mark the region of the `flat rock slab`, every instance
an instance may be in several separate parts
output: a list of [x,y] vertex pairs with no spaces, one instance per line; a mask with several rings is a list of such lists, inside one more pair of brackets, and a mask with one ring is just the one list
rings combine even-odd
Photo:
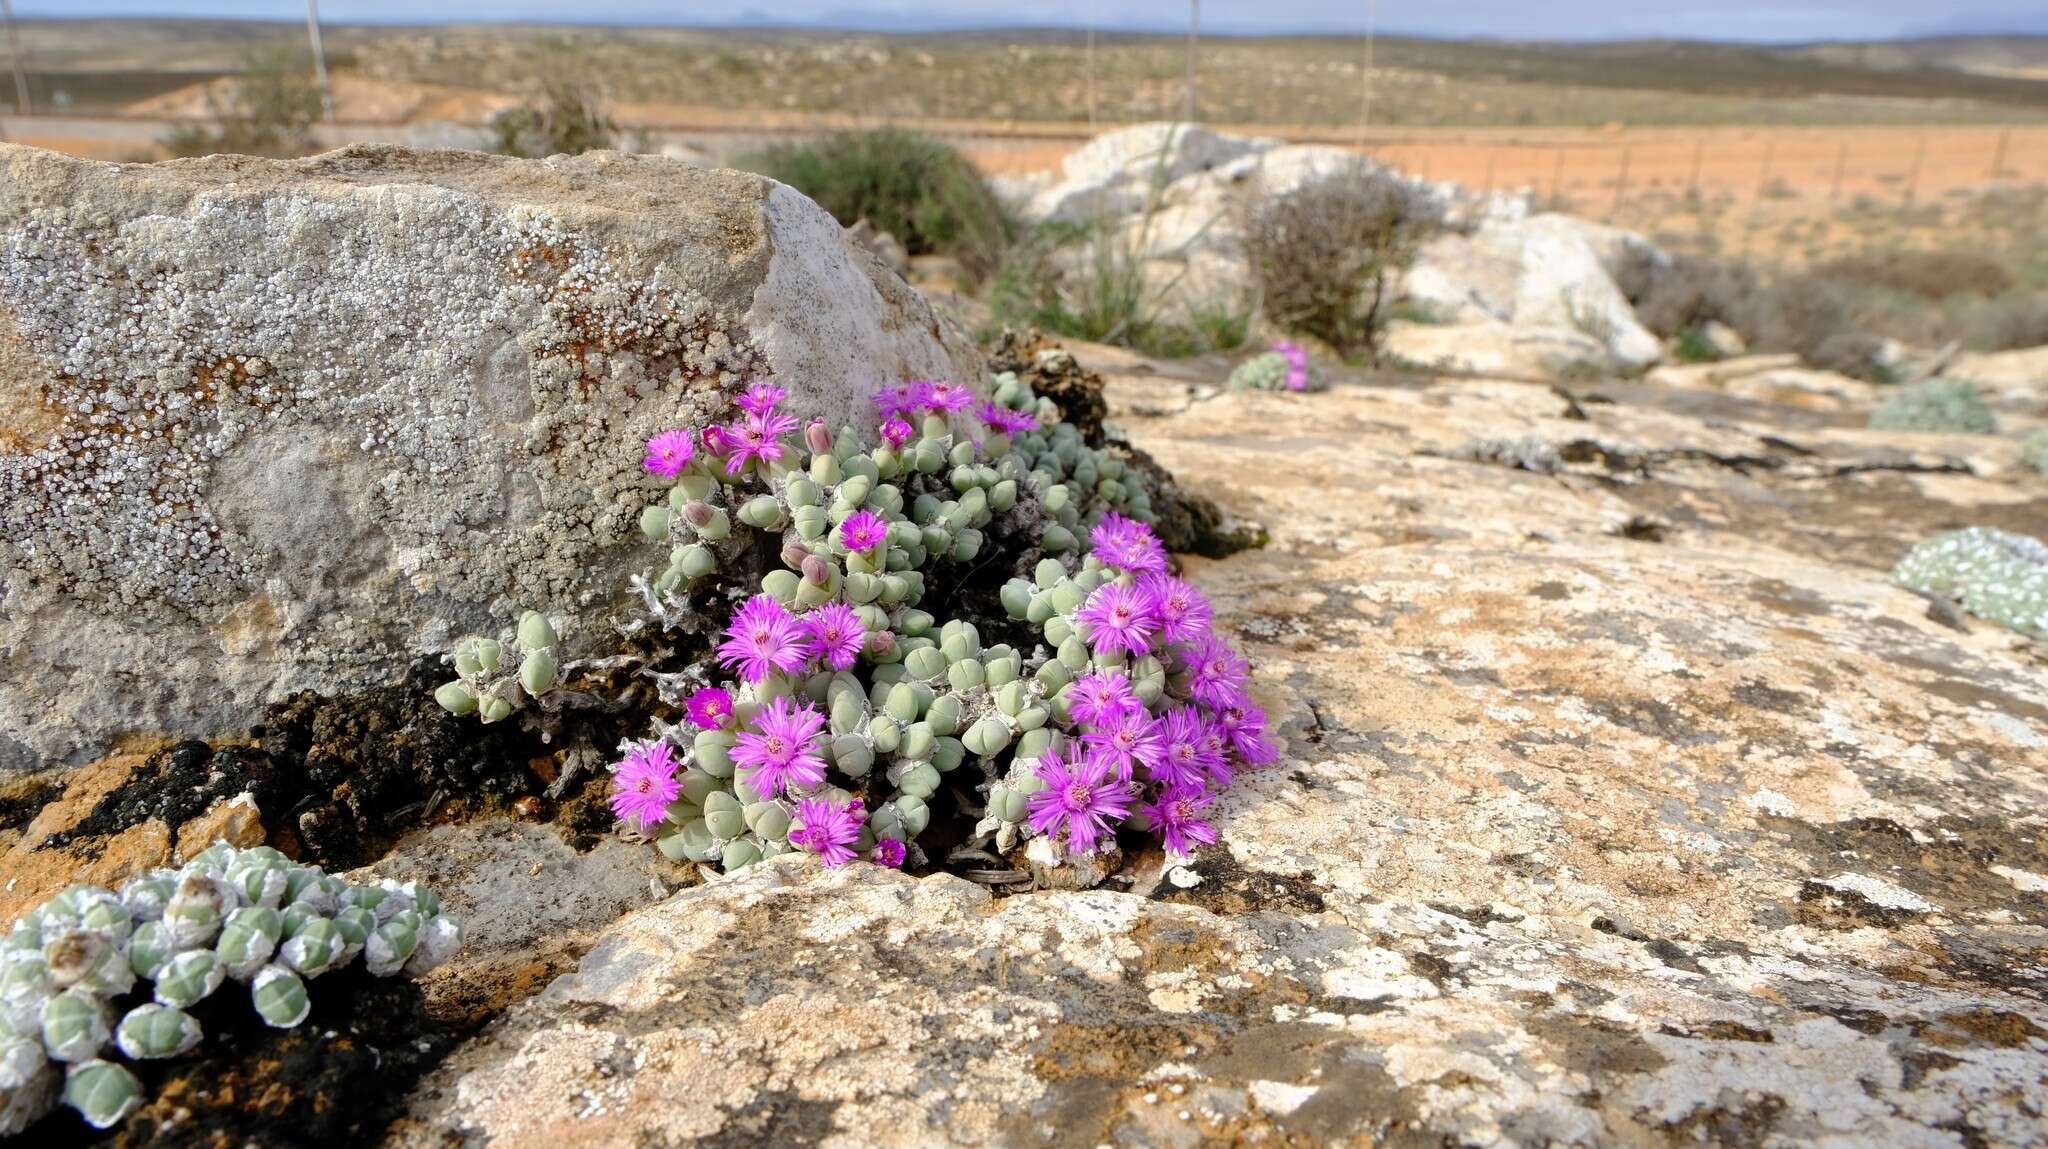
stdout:
[[[392,1145],[721,1145],[1679,1144],[2030,1145],[2048,1138],[2047,679],[2038,646],[1978,622],[1956,631],[1883,576],[1929,518],[1968,521],[2038,504],[2040,489],[1973,462],[1970,445],[1767,427],[1631,406],[1568,403],[1545,388],[1461,384],[1226,396],[1126,421],[1136,441],[1229,511],[1267,524],[1269,549],[1189,566],[1257,667],[1256,688],[1281,721],[1286,760],[1243,781],[1215,806],[1220,843],[1164,874],[1154,854],[1120,887],[993,898],[966,881],[786,858],[671,896],[607,929],[576,970],[472,1040],[426,1081]],[[1545,474],[1455,456],[1475,434],[1548,443],[1563,465]]]
[[866,413],[866,395],[906,377],[978,378],[980,364],[967,341],[808,198],[761,177],[609,152],[543,161],[365,146],[291,163],[236,157],[137,165],[101,164],[0,144],[0,693],[0,769],[91,761],[127,731],[219,734],[247,724],[264,704],[301,689],[328,693],[392,682],[409,661],[527,606],[590,622],[611,603],[644,551],[626,546],[654,489],[639,468],[646,435],[721,412],[739,385],[771,376],[790,389],[794,409],[840,422]]

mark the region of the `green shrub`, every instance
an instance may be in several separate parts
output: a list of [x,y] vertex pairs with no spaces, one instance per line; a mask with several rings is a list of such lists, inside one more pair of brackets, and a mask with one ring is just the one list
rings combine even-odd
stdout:
[[1438,209],[1392,176],[1362,168],[1356,178],[1326,181],[1252,205],[1245,224],[1245,245],[1266,316],[1282,328],[1312,334],[1345,355],[1373,355],[1386,320],[1383,310],[1390,279],[1410,263],[1419,244],[1442,223]]
[[2044,477],[2048,479],[2048,428],[2034,430],[2022,443],[2022,459],[2025,464],[2030,466]]
[[1680,363],[1692,364],[1718,361],[1723,356],[1707,336],[1702,326],[1688,326],[1677,334],[1673,357]]
[[1825,278],[1887,289],[1929,300],[1938,300],[1966,293],[1993,298],[2014,288],[2013,275],[1997,260],[1975,252],[1902,249],[1858,254],[1835,259],[1815,269],[1815,274]]
[[998,269],[1011,237],[1011,227],[1001,207],[974,166],[949,145],[928,136],[892,129],[837,133],[816,141],[780,146],[737,159],[734,165],[777,179],[815,199],[845,226],[865,217],[876,229],[893,234],[911,254],[941,253],[957,260],[968,283],[977,283]]
[[1997,430],[1996,416],[1968,380],[1933,379],[1916,385],[1900,388],[1872,413],[1868,425],[1874,429],[1943,433],[1992,434]]
[[496,113],[489,125],[495,137],[492,150],[498,154],[541,159],[556,154],[574,155],[613,147],[617,132],[616,124],[603,112],[601,96],[591,87],[566,78],[551,78],[545,82],[536,100]]

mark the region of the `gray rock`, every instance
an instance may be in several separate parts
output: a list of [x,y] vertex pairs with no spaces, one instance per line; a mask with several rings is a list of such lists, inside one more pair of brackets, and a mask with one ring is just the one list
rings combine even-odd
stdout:
[[804,196],[760,177],[608,153],[540,161],[365,146],[293,163],[230,156],[143,166],[98,163],[0,146],[0,589],[0,768],[88,758],[123,732],[169,728],[203,735],[244,725],[266,701],[298,689],[336,690],[388,681],[407,660],[526,606],[589,617],[647,557],[632,542],[638,512],[653,492],[637,465],[646,434],[715,414],[743,382],[771,376],[790,389],[797,410],[842,421],[864,416],[865,395],[902,377],[978,377],[971,344]]

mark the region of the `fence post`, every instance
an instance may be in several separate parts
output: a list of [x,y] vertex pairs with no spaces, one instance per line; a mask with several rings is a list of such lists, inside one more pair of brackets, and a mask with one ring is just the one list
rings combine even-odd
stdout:
[[1697,202],[1699,195],[1699,184],[1701,173],[1704,141],[1703,137],[1696,137],[1690,167],[1687,189],[1688,199]]
[[1994,152],[1994,157],[1989,174],[1989,178],[1996,180],[2002,179],[2004,174],[2004,163],[2011,132],[2010,128],[2000,130]]
[[1765,199],[1773,164],[1775,148],[1775,139],[1767,136],[1756,191],[1754,198],[1758,203]]
[[1925,154],[1927,139],[1926,133],[1922,133],[1917,140],[1912,162],[1907,178],[1903,201],[1904,205],[1909,207],[1914,204],[1917,190],[1917,182],[1920,176]]
[[1554,203],[1559,204],[1563,203],[1562,178],[1564,171],[1566,152],[1563,146],[1559,146],[1555,154],[1550,191],[1551,198]]
[[1490,193],[1494,190],[1496,163],[1498,152],[1498,148],[1489,148],[1487,155],[1487,161],[1482,193]]
[[1609,220],[1617,217],[1624,202],[1628,178],[1632,145],[1624,144],[1620,159],[1614,200],[1609,213]]
[[9,43],[16,93],[16,109],[19,114],[27,115],[32,113],[31,97],[26,79],[24,54],[12,11],[11,0],[0,0],[0,16],[4,16]]
[[1831,204],[1836,202],[1841,194],[1848,150],[1847,143],[1845,139],[1839,143],[1833,172],[1829,200]]

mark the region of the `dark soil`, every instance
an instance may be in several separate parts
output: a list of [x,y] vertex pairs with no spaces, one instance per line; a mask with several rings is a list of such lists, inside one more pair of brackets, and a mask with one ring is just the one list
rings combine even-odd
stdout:
[[271,1029],[256,1016],[240,986],[230,982],[194,1012],[207,1032],[203,1055],[155,1062],[122,1062],[141,1079],[147,1101],[121,1124],[104,1132],[94,1131],[66,1107],[24,1132],[21,1145],[103,1145],[124,1147],[206,1147],[352,1147],[375,1143],[401,1111],[411,1087],[466,1035],[428,1015],[420,988],[409,980],[373,978],[357,967],[309,983],[313,1011],[303,1023],[289,1030]]

